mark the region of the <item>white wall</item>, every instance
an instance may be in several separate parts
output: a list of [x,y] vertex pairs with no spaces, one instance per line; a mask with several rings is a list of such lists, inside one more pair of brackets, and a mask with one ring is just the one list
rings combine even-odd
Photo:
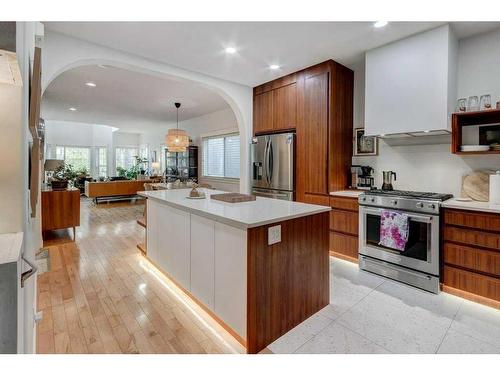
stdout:
[[108,148],[107,161],[108,176],[115,176],[115,147],[128,146],[139,147],[140,141],[140,135],[137,133],[125,133],[118,131],[113,131],[113,127],[105,125],[81,123],[77,122],[62,121],[46,120],[46,145],[73,146],[100,147],[104,146]]
[[[29,203],[28,176],[28,152],[31,136],[28,129],[29,109],[29,89],[30,61],[32,66],[34,51],[36,22],[16,22],[16,51],[23,82],[21,97],[21,115],[17,123],[13,124],[12,133],[8,134],[13,138],[2,135],[6,140],[10,139],[12,143],[10,151],[20,164],[20,168],[6,177],[13,180],[24,196],[20,202],[16,197],[17,193],[13,190],[7,193],[10,203],[9,207],[0,211],[1,215],[10,219],[22,215],[22,225],[14,230],[24,232],[23,256],[34,263],[35,252],[42,246],[40,213],[41,205],[37,205],[36,216],[32,218]],[[36,308],[36,277],[30,277],[22,290],[22,310],[19,323],[22,327],[23,334],[21,345],[23,353],[34,353],[35,349],[36,333],[34,322],[34,312]],[[17,111],[17,106],[12,106],[11,111]],[[6,154],[2,146],[2,157]],[[40,202],[40,193],[37,201]],[[4,196],[3,190],[0,195]]]
[[476,95],[491,94],[493,107],[500,98],[500,28],[492,32],[464,39],[459,42],[458,81],[457,91],[458,93],[458,98],[466,98],[471,95]]
[[[234,131],[238,132],[238,125],[233,111],[229,108],[188,120],[179,123],[179,128],[186,130],[189,136],[193,141],[193,145],[199,146],[199,166],[200,182],[210,184],[215,188],[227,191],[239,191],[239,181],[232,181],[208,178],[201,177],[201,155],[202,151],[201,136],[222,132],[221,131]],[[148,144],[151,155],[153,151],[157,151],[157,157],[159,162],[161,148],[165,142],[164,138],[169,128],[175,127],[175,124],[166,125],[156,130],[141,134],[140,139],[140,144]]]
[[241,169],[240,190],[247,193],[250,189],[249,145],[252,133],[253,91],[250,87],[223,80],[151,60],[135,55],[112,49],[60,34],[48,31],[45,36],[44,45],[43,63],[45,72],[42,82],[42,86],[44,90],[56,76],[69,69],[79,66],[95,64],[106,64],[136,71],[163,76],[169,76],[196,82],[212,90],[222,96],[234,112],[240,131],[242,149],[241,150]]
[[[408,143],[401,145],[394,145],[394,141],[379,140],[379,156],[353,157],[353,164],[370,165],[375,169],[375,185],[380,188],[382,183],[382,170],[392,170],[397,173],[398,179],[393,186],[397,189],[444,192],[460,195],[462,177],[473,170],[482,169],[500,169],[500,155],[468,156],[460,156],[452,154],[449,137],[441,144],[412,145]],[[493,103],[500,99],[500,77],[498,71],[500,64],[500,29],[495,32],[472,37],[460,41],[458,51],[458,70],[457,85],[458,97],[491,93]],[[354,128],[363,127],[364,117],[364,64],[361,63],[353,67],[355,72],[354,81]],[[426,138],[428,143],[432,143],[436,139]]]
[[2,161],[0,165],[0,233],[19,232],[24,230],[24,204],[26,185],[24,185],[24,156],[22,153],[24,150],[24,136],[22,126],[22,111],[23,87],[4,83],[0,83],[0,120],[2,135],[0,138],[0,149],[2,153]]

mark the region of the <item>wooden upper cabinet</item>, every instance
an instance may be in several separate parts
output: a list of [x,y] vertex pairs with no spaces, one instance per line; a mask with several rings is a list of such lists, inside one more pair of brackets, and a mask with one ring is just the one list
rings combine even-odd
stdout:
[[295,82],[291,84],[278,88],[272,91],[273,95],[273,130],[278,131],[283,130],[294,129],[296,128],[297,114],[297,86]]
[[297,152],[303,152],[305,157],[304,180],[304,192],[316,194],[328,194],[328,127],[329,73],[324,72],[313,76],[305,77],[304,88],[304,109],[303,130],[302,134],[303,138],[302,148]]
[[253,126],[254,134],[272,131],[273,127],[273,92],[269,91],[254,96],[254,113]]

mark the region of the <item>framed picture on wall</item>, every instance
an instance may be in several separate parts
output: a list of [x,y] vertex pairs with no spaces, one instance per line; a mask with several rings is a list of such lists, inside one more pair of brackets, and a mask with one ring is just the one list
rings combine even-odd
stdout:
[[374,156],[378,155],[378,141],[377,137],[367,136],[364,135],[364,128],[354,128],[354,156]]

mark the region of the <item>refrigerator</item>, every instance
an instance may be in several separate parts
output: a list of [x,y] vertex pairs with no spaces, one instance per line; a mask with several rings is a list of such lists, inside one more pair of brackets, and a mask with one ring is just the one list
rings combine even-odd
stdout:
[[264,135],[258,136],[253,138],[251,146],[251,163],[252,185],[252,194],[265,197],[294,201],[295,187],[294,169],[295,157],[295,133],[282,133],[280,134]]

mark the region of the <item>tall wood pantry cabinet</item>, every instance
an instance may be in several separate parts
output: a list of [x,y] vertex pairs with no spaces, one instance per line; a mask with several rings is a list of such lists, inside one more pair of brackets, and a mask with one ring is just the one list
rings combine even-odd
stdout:
[[254,135],[268,134],[295,130],[296,134],[296,201],[329,205],[329,192],[348,188],[352,153],[353,83],[353,71],[331,60],[324,62],[261,85],[254,88]]

